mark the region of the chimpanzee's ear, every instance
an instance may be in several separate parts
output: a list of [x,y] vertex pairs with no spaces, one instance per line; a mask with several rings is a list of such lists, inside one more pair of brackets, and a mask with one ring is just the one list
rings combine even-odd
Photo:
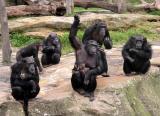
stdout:
[[144,42],[147,42],[147,38],[145,37],[143,38]]
[[131,35],[129,39],[134,40],[135,38],[133,35],[132,36]]

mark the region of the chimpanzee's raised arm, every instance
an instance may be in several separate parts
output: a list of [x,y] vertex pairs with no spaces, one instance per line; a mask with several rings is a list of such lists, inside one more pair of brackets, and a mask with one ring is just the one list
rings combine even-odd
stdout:
[[74,21],[71,27],[69,37],[70,42],[72,47],[76,50],[80,49],[81,45],[81,44],[78,40],[76,36],[77,34],[79,24],[80,20],[79,21],[79,16],[75,15],[74,17]]

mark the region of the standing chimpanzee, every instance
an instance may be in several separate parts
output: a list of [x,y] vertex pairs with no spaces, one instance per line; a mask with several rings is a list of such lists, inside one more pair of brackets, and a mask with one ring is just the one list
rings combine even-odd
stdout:
[[97,84],[96,80],[96,76],[102,73],[104,69],[103,64],[100,53],[98,49],[98,44],[96,41],[92,40],[87,41],[86,44],[81,44],[78,40],[76,36],[78,29],[79,23],[80,21],[78,16],[74,16],[74,21],[71,27],[69,38],[71,45],[74,49],[75,50],[75,54],[76,60],[75,65],[73,69],[71,81],[73,89],[79,93],[84,95],[91,98],[90,99],[92,102],[94,99],[94,91],[96,88]]
[[17,52],[16,57],[17,62],[23,59],[24,58],[32,56],[34,59],[38,67],[40,72],[42,72],[43,69],[42,68],[40,62],[38,58],[38,52],[41,48],[42,50],[42,45],[39,43],[36,43],[29,45],[21,49]]
[[138,74],[144,74],[149,70],[150,64],[150,60],[152,56],[152,50],[151,46],[147,41],[147,40],[144,36],[140,35],[133,35],[135,36],[131,36],[128,41],[124,46],[122,51],[122,55],[124,59],[123,69],[126,75],[128,75],[132,73],[132,72],[136,72]]
[[40,90],[39,83],[39,76],[36,64],[34,61],[34,59],[29,57],[27,57],[22,60],[21,60],[14,64],[11,68],[11,75],[10,79],[12,92],[12,96],[17,100],[23,100],[23,106],[25,114],[25,116],[28,116],[28,103],[29,99],[35,98],[38,94]]
[[44,39],[43,46],[43,51],[42,49],[43,54],[41,60],[43,66],[51,64],[58,64],[60,62],[61,52],[61,43],[56,34],[52,32],[52,34],[51,32],[45,41]]
[[[112,38],[111,40],[110,35],[106,24],[100,20],[98,20],[95,24],[86,29],[82,40],[84,44],[85,43],[89,40],[93,40],[97,41],[100,46],[102,46],[103,43],[106,49],[111,49],[112,47]],[[102,76],[106,76],[104,77],[110,76],[107,74],[108,70],[108,66],[107,62],[106,55],[103,49],[99,49],[101,53],[101,57],[104,65],[104,70]]]

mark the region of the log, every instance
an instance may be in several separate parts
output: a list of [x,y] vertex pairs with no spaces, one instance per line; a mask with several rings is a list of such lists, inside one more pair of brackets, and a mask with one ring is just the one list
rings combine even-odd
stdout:
[[74,2],[75,6],[80,7],[87,8],[85,9],[93,7],[106,9],[111,11],[117,13],[121,12],[119,9],[117,4],[113,4],[105,2],[105,1],[91,0],[74,0]]
[[49,4],[51,5],[22,5],[14,6],[6,7],[7,11],[8,17],[19,16],[34,15],[58,15],[59,12],[61,12],[60,15],[64,15],[66,10],[64,7],[57,7],[56,5],[52,4],[53,5]]
[[126,11],[131,12],[143,11],[158,10],[158,7],[151,3],[152,4],[147,3],[143,0],[140,1],[144,3],[143,4],[137,5],[132,6],[124,3],[123,0],[119,0],[119,2],[115,3],[107,3],[106,1],[102,0],[74,0],[75,7],[76,6],[86,8],[86,9],[89,8],[93,7],[106,9],[107,10],[111,10],[113,12],[118,13],[122,13]]

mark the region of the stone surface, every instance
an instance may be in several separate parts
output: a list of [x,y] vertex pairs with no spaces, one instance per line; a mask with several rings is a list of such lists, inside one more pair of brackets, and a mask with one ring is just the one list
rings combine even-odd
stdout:
[[[154,20],[158,21],[160,20],[160,16],[147,15],[133,14],[101,14],[89,13],[91,14],[80,15],[81,21],[81,27],[86,27],[93,23],[95,20],[100,19],[106,22],[110,30],[116,30],[120,28],[125,28],[134,27],[139,24],[139,22],[149,21]],[[57,30],[66,30],[70,29],[70,26],[73,21],[73,17],[65,17],[47,16],[43,16],[39,17],[32,17],[20,18],[9,20],[9,27],[10,31],[23,30],[29,30],[35,28],[48,27]]]
[[[52,66],[45,68],[43,73],[40,74],[40,84],[41,90],[39,94],[36,99],[31,100],[29,104],[29,111],[32,116],[52,116],[56,115],[77,116],[98,116],[96,115],[105,116],[128,116],[135,113],[134,108],[131,104],[132,102],[131,98],[133,97],[129,98],[130,92],[133,88],[128,88],[128,86],[134,85],[135,80],[142,80],[136,76],[131,77],[127,77],[123,74],[122,67],[123,62],[121,55],[121,48],[114,48],[111,50],[106,51],[107,55],[107,58],[109,66],[109,71],[110,77],[105,78],[101,77],[102,76],[97,77],[97,87],[95,93],[96,99],[92,102],[89,101],[89,99],[81,96],[72,90],[70,81],[72,69],[74,64],[74,54],[72,53],[62,56],[60,64]],[[0,71],[0,83],[1,87],[0,92],[0,115],[7,116],[24,116],[21,104],[20,104],[13,99],[10,94],[10,86],[9,84],[10,70],[9,66],[2,66],[1,64]],[[153,53],[153,58],[160,57],[160,51],[158,46],[156,47],[153,46],[154,50],[156,48],[156,52]],[[158,68],[152,66],[149,72],[155,72]],[[15,50],[13,50],[12,62],[15,62]],[[158,113],[158,108],[154,114],[159,114]],[[128,89],[124,89],[127,87]],[[133,95],[137,94],[133,93]],[[136,101],[133,102],[137,103]],[[154,115],[152,116],[158,116]],[[134,90],[137,91],[139,90]]]

